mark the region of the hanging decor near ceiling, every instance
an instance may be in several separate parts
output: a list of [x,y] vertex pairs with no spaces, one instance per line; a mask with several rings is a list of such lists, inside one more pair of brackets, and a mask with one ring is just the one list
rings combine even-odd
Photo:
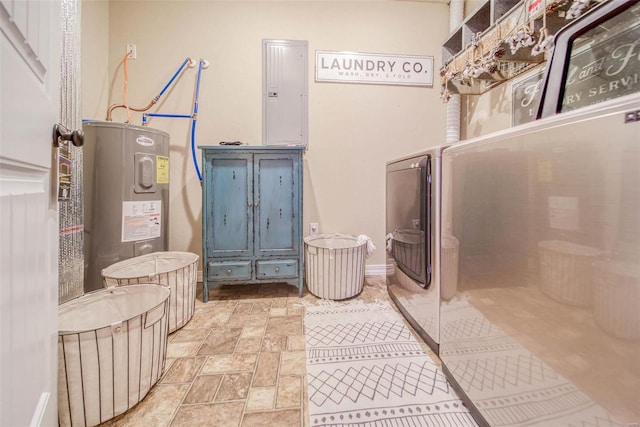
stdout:
[[365,53],[327,51],[316,51],[316,72],[315,81],[320,82],[332,82],[393,85],[422,86],[433,87],[434,61],[432,56],[397,55]]
[[544,62],[554,47],[554,34],[570,20],[579,16],[597,3],[593,0],[523,0],[508,10],[514,2],[510,0],[487,0],[480,8],[465,20],[460,29],[454,32],[443,44],[443,65],[440,70],[441,98],[446,104],[453,94],[475,95],[484,93],[500,84],[525,72]]

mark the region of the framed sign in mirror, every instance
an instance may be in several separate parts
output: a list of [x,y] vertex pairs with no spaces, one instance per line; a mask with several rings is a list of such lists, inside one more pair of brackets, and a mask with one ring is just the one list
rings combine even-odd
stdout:
[[541,92],[544,76],[545,67],[541,66],[536,68],[518,80],[514,81],[511,88],[512,96],[512,104],[511,125],[515,126],[533,121],[535,120]]

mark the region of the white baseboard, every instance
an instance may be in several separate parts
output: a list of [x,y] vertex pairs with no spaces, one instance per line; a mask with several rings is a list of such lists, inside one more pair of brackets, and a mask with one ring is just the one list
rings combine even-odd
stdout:
[[391,264],[384,264],[380,265],[365,265],[365,277],[376,276],[385,276],[389,274],[393,273],[394,266]]
[[[394,266],[391,264],[384,264],[380,265],[365,265],[365,277],[378,276],[385,276],[389,274],[392,274],[394,270]],[[200,269],[197,273],[197,282],[202,283],[203,279],[203,273]]]

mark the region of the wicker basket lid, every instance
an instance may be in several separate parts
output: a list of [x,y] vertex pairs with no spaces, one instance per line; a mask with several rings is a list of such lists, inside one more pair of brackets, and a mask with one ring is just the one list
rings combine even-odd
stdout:
[[188,252],[167,251],[169,252],[157,252],[139,256],[118,262],[102,270],[102,276],[106,278],[117,279],[121,279],[145,277],[166,273],[180,269],[197,262],[199,258],[198,255]]
[[95,330],[132,319],[158,306],[168,299],[171,291],[166,287],[154,284],[139,284],[123,287],[104,289],[88,293],[65,303],[58,307],[59,334],[72,333]]

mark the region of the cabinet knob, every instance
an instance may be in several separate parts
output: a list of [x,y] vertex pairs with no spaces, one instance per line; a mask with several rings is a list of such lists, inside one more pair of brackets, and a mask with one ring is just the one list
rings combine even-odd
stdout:
[[280,268],[278,267],[276,267],[275,270],[276,273],[279,273],[280,272]]
[[227,275],[231,275],[232,271],[232,269],[227,269],[226,271]]

